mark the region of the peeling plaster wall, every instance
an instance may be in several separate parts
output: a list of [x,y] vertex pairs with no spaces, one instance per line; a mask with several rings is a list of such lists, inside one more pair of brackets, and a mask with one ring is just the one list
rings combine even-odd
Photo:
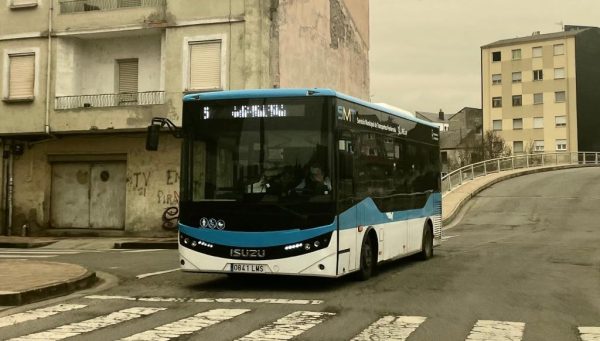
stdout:
[[[369,75],[368,46],[367,42],[363,41],[345,4],[342,0],[280,0],[277,14],[278,32],[272,33],[272,37],[278,37],[279,66],[279,87],[328,87],[364,99],[369,100]],[[361,18],[360,22],[368,21],[368,12],[362,13],[367,19]]]
[[124,136],[108,136],[90,135],[83,137],[70,137],[38,143],[28,146],[23,155],[15,158],[14,168],[15,180],[13,228],[19,227],[25,224],[29,225],[32,233],[40,233],[41,229],[50,227],[51,208],[52,163],[49,162],[48,155],[92,155],[123,154],[127,156],[126,212],[124,234],[132,234],[143,232],[151,232],[157,235],[166,230],[162,228],[162,215],[166,208],[177,205],[179,200],[179,175],[180,141],[168,135],[162,135],[158,152],[145,152],[145,136],[141,134],[131,134]]

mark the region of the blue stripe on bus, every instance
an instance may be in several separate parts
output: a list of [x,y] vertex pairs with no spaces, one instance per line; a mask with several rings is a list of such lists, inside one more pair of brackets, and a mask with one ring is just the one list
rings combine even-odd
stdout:
[[300,230],[300,229],[276,231],[256,232],[242,232],[236,231],[216,230],[205,228],[195,228],[179,223],[179,230],[183,233],[197,239],[207,242],[226,246],[249,247],[270,247],[291,244],[318,236],[336,230],[337,221],[335,219],[332,224],[315,228]]
[[[301,229],[260,232],[246,232],[208,229],[209,228],[195,228],[179,223],[179,230],[183,233],[200,240],[207,242],[226,246],[249,247],[270,247],[291,244],[318,236],[336,230],[337,219],[333,220],[332,224],[309,229],[299,230]],[[429,217],[438,214],[435,202],[441,202],[441,193],[437,192],[431,194],[423,208],[396,212],[384,213],[379,210],[372,199],[368,198],[342,213],[339,217],[340,229],[348,229],[355,228],[360,225],[367,226],[406,220]]]
[[349,229],[354,228],[360,225],[365,226],[387,223],[398,221],[428,217],[442,213],[437,211],[435,202],[441,202],[441,193],[434,191],[429,197],[424,207],[419,209],[414,209],[410,210],[384,213],[378,209],[373,199],[367,198],[340,214],[339,219],[340,225],[340,229]]

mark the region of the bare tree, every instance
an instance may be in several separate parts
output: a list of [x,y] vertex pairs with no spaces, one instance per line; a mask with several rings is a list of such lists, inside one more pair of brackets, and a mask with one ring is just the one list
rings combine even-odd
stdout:
[[512,151],[511,147],[506,144],[505,140],[494,131],[490,130],[484,133],[483,144],[483,152],[485,159],[492,159],[511,155]]

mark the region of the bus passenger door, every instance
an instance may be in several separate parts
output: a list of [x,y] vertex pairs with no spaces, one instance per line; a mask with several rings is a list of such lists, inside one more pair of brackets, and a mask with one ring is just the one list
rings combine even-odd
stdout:
[[337,156],[336,161],[337,165],[338,203],[338,236],[339,240],[338,249],[338,276],[357,269],[356,256],[361,251],[357,249],[357,238],[358,214],[356,205],[354,183],[354,147],[352,138],[349,132],[341,133],[337,141]]

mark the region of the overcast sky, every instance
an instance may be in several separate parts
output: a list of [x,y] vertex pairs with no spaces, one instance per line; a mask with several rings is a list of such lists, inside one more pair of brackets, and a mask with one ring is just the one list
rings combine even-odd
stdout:
[[454,113],[466,106],[481,108],[480,89],[480,46],[502,39],[526,36],[537,30],[543,34],[561,31],[560,22],[569,25],[600,26],[600,0],[380,0],[370,0],[370,43],[371,101],[383,102],[412,111],[425,111],[436,112],[441,108],[447,113]]

